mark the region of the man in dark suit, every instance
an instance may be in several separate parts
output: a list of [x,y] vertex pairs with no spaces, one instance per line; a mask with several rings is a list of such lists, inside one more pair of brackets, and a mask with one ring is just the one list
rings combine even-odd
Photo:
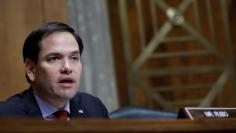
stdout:
[[0,117],[41,117],[46,120],[61,119],[69,120],[74,117],[85,118],[108,118],[108,113],[102,102],[97,98],[89,94],[78,92],[81,73],[82,71],[81,56],[83,49],[83,44],[81,39],[77,33],[72,28],[65,24],[56,22],[51,22],[42,25],[38,28],[32,31],[26,39],[24,43],[23,52],[24,64],[27,81],[30,83],[30,88],[9,98],[5,101],[0,103]]

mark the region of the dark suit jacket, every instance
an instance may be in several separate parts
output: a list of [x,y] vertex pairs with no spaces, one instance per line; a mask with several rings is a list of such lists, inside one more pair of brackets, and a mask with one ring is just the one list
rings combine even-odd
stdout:
[[[42,119],[42,114],[39,107],[33,94],[33,90],[31,88],[22,92],[11,97],[5,101],[1,102],[0,103],[0,117],[41,117]],[[77,117],[82,118],[108,118],[108,114],[107,110],[101,101],[97,98],[91,95],[84,93],[80,92],[76,94],[74,98],[70,100],[70,112],[71,110],[70,117],[73,118]]]

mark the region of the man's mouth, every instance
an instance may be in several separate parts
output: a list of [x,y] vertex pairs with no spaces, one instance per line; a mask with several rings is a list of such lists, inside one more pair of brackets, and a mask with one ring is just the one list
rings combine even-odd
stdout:
[[71,88],[72,87],[74,82],[76,82],[71,78],[63,78],[59,79],[59,82],[58,83],[64,88]]
[[73,80],[69,80],[65,79],[66,80],[62,80],[58,83],[73,83]]

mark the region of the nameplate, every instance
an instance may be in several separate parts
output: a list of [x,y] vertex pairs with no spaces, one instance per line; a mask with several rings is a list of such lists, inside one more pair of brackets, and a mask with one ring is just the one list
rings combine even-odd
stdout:
[[180,117],[190,118],[191,120],[202,119],[219,119],[232,118],[236,118],[236,108],[209,108],[193,107],[187,107],[183,108],[181,112],[181,116]]

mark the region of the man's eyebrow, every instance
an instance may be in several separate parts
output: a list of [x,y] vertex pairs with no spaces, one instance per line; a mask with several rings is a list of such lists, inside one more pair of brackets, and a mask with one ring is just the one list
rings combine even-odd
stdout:
[[74,51],[73,50],[72,54],[80,54],[80,51],[78,50]]
[[[45,57],[55,56],[59,56],[62,55],[58,52],[51,52],[53,53],[48,53]],[[78,50],[71,52],[70,55],[80,55],[80,51]]]
[[56,56],[60,55],[60,53],[54,52],[47,54],[46,57],[51,56]]

